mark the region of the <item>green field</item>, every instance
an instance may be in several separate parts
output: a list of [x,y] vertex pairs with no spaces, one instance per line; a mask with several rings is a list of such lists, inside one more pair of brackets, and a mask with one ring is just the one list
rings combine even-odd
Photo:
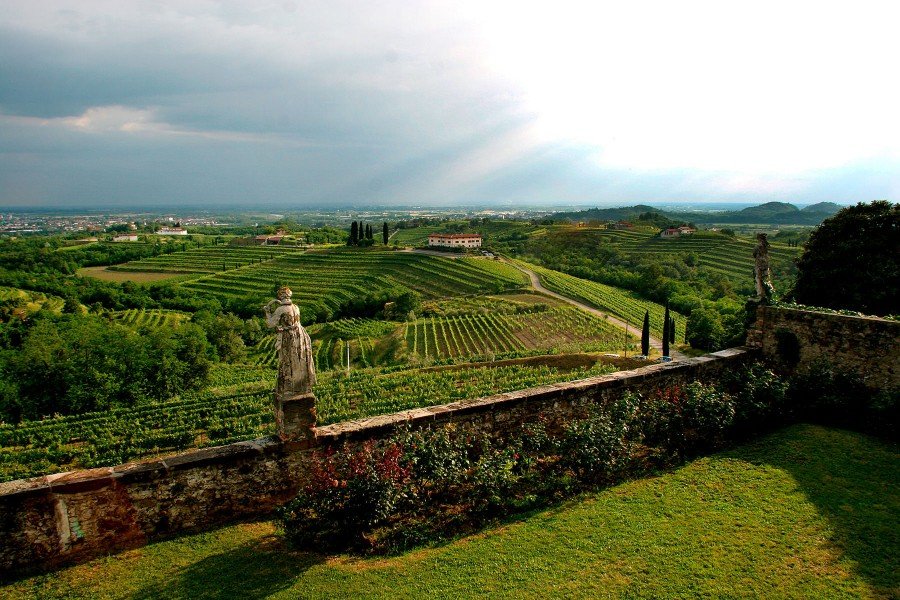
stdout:
[[[650,311],[650,329],[653,335],[659,338],[662,334],[665,309],[662,305],[640,298],[637,294],[599,283],[582,279],[563,273],[521,261],[515,261],[523,266],[537,273],[542,283],[547,289],[568,297],[583,301],[587,304],[625,320],[638,332],[642,326],[645,312]],[[676,319],[676,342],[684,343],[686,317],[671,310],[670,315]]]
[[[533,354],[537,352],[593,352],[622,350],[625,340],[622,330],[592,315],[568,306],[534,305],[538,296],[533,296],[530,304],[519,304],[525,311],[515,313],[513,303],[491,303],[495,310],[473,310],[403,322],[353,318],[312,325],[307,329],[312,337],[317,371],[346,367],[348,346],[351,366],[355,368],[404,363],[421,364],[425,362],[465,359],[477,360]],[[268,335],[251,352],[251,363],[276,367],[275,335]],[[629,351],[638,341],[632,335],[629,339]],[[472,303],[477,304],[479,299],[472,298]]]
[[270,522],[243,524],[163,542],[46,575],[23,579],[0,588],[6,598],[398,598],[484,598],[613,597],[654,598],[714,597],[795,598],[896,598],[900,593],[900,462],[897,449],[858,434],[801,424],[746,446],[695,461],[672,472],[623,484],[508,521],[478,535],[388,558],[359,558],[288,551]]
[[480,233],[483,237],[483,245],[488,246],[511,235],[533,235],[539,232],[541,228],[522,221],[491,220],[487,222],[478,222],[474,224],[468,221],[450,221],[435,225],[423,226],[406,229],[399,229],[391,236],[389,244],[393,245],[418,247],[427,246],[429,233]]
[[262,264],[250,265],[186,282],[181,286],[199,294],[223,299],[245,297],[259,299],[260,305],[273,294],[273,286],[281,282],[293,288],[294,300],[306,317],[334,310],[354,298],[377,292],[415,290],[427,298],[447,297],[491,293],[525,286],[524,276],[513,268],[500,262],[477,258],[450,259],[406,252],[379,250],[334,249],[327,251],[312,251],[301,254],[285,255]]
[[[164,403],[27,422],[18,425],[0,424],[0,482],[78,468],[119,464],[138,457],[178,451],[193,447],[222,444],[265,436],[274,433],[270,391],[274,388],[275,370],[266,367],[218,365],[214,370],[212,385],[202,393],[180,397]],[[584,378],[614,371],[614,367],[580,355],[571,367],[549,366],[533,362],[525,364],[489,364],[453,366],[424,370],[356,369],[348,376],[339,371],[321,373],[315,391],[320,425],[489,395],[547,384]]]
[[53,312],[60,312],[64,304],[64,299],[60,297],[39,292],[12,287],[0,286],[0,302],[21,302],[21,305],[27,313],[32,313],[45,308]]
[[276,246],[238,246],[216,245],[184,250],[114,266],[108,269],[114,271],[187,274],[188,273],[214,273],[262,263],[282,255],[300,252],[295,248]]
[[[754,284],[754,265],[753,252],[757,241],[749,236],[730,236],[715,232],[699,231],[692,235],[663,239],[657,233],[631,230],[608,230],[604,228],[575,228],[568,226],[554,229],[558,243],[565,245],[566,238],[575,243],[590,243],[602,248],[609,247],[628,259],[666,261],[676,257],[687,258],[690,264],[709,273],[723,276],[740,289],[752,289]],[[773,279],[777,287],[785,288],[795,275],[794,258],[800,255],[801,249],[780,243],[770,243],[770,263]]]
[[180,311],[164,309],[126,309],[128,310],[118,311],[111,313],[112,318],[125,324],[136,328],[147,327],[170,327],[182,322],[188,321],[192,318],[192,314]]

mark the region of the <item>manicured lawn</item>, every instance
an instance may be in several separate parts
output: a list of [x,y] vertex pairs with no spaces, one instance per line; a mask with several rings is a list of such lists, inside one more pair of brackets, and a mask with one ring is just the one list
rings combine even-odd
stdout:
[[830,598],[835,597],[897,597],[900,592],[900,466],[897,449],[858,434],[806,425],[786,429],[750,445],[693,462],[673,472],[625,484],[510,521],[480,535],[386,559],[363,559],[285,551],[271,522],[244,524],[157,544],[44,576],[19,581],[0,589],[0,597],[18,597],[327,598],[590,597],[648,597],[725,596]]

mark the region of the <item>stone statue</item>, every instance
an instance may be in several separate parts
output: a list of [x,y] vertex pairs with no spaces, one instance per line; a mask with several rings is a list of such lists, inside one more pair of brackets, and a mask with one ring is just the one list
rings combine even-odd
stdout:
[[774,294],[774,290],[771,280],[771,274],[769,264],[769,244],[766,233],[757,233],[757,239],[758,243],[753,253],[755,261],[755,281],[758,301],[765,302],[771,300]]
[[310,337],[300,323],[300,312],[291,299],[292,293],[289,288],[283,287],[278,290],[278,298],[269,302],[264,308],[267,326],[276,330],[277,334],[275,347],[278,357],[278,373],[275,391],[275,415],[279,433],[284,438],[291,438],[304,431],[309,431],[315,424],[315,398],[311,390],[316,381],[314,359]]

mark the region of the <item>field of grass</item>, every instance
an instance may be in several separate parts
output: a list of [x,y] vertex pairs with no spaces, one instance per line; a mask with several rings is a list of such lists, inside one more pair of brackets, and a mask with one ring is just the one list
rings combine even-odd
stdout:
[[244,524],[163,542],[43,576],[21,579],[0,589],[5,598],[397,598],[698,597],[893,598],[900,593],[900,462],[897,450],[860,434],[803,425],[785,429],[755,443],[693,462],[670,473],[623,484],[508,521],[478,535],[388,558],[359,558],[287,551],[271,522]]

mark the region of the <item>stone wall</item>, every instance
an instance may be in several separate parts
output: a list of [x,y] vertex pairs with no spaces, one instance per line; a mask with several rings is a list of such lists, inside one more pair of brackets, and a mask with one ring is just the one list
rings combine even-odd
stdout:
[[750,356],[745,349],[733,349],[681,362],[659,364],[590,379],[511,392],[490,397],[413,410],[318,428],[314,440],[286,444],[272,439],[244,442],[113,467],[65,473],[0,484],[0,573],[11,574],[49,568],[85,560],[185,532],[208,529],[238,520],[264,517],[296,494],[313,447],[376,439],[391,434],[398,426],[441,426],[448,423],[469,423],[497,434],[512,433],[539,415],[560,423],[571,416],[582,401],[604,403],[621,395],[625,390],[646,391],[696,379],[712,379]]
[[859,317],[767,306],[759,307],[753,337],[767,361],[789,372],[802,371],[819,362],[826,362],[838,369],[858,374],[868,386],[875,388],[900,387],[900,322],[870,317]]

